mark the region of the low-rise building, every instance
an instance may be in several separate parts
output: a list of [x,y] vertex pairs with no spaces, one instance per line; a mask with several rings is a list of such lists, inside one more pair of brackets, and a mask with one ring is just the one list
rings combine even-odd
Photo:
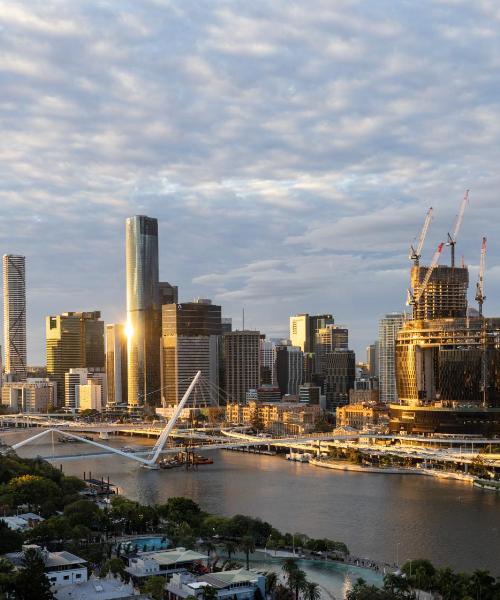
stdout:
[[257,411],[259,417],[265,428],[280,431],[285,431],[289,433],[302,433],[311,431],[317,418],[321,415],[321,410],[319,405],[307,405],[297,402],[261,402],[251,401],[245,405],[239,405],[235,403],[228,404],[226,407],[226,420],[231,423],[241,423],[250,425],[254,419]]
[[362,404],[349,404],[336,409],[337,427],[352,427],[358,429],[362,429],[365,427],[376,425],[388,425],[389,418],[387,405],[383,404],[367,403]]
[[3,521],[11,530],[18,531],[24,531],[30,529],[34,527],[44,520],[41,516],[34,513],[24,513],[13,516],[5,516],[0,518],[0,521]]
[[351,389],[349,392],[349,404],[355,405],[362,404],[375,403],[379,403],[379,389],[359,389]]
[[57,396],[57,383],[44,378],[29,378],[25,381],[21,382],[8,382],[3,384],[1,390],[1,402],[10,412],[31,413],[46,413],[51,408],[55,407]]
[[29,549],[34,549],[38,551],[44,562],[46,575],[52,587],[58,588],[62,586],[85,582],[88,580],[87,567],[86,565],[87,561],[69,552],[64,551],[58,552],[51,552],[36,545],[24,545],[21,552],[8,553],[3,557],[13,564],[15,568],[22,568],[24,565],[24,554]]
[[261,574],[243,569],[211,573],[196,577],[190,574],[182,573],[173,575],[166,588],[168,600],[183,600],[189,597],[200,599],[204,598],[204,588],[209,586],[215,590],[219,600],[254,600],[258,589],[262,598],[266,598],[266,577]]
[[149,600],[151,596],[139,594],[133,584],[124,582],[119,576],[115,577],[109,573],[107,577],[101,578],[91,577],[85,582],[65,586],[55,590],[55,595],[58,600],[89,600],[93,599],[104,600]]
[[177,548],[155,552],[143,552],[135,556],[129,557],[126,569],[127,573],[136,581],[153,576],[169,576],[175,573],[183,573],[198,570],[206,570],[209,556],[183,548]]

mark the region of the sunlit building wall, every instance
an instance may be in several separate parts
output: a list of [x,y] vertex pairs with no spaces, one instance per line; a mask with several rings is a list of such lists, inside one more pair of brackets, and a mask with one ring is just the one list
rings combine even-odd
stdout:
[[128,369],[128,406],[133,407],[146,405],[159,406],[161,399],[160,351],[161,329],[158,254],[158,223],[156,219],[141,215],[131,217],[126,220],[126,274],[127,298]]
[[379,322],[378,357],[379,391],[380,401],[384,403],[390,403],[397,402],[398,397],[397,392],[396,380],[395,359],[396,337],[404,322],[404,313],[396,312],[388,314],[383,318]]

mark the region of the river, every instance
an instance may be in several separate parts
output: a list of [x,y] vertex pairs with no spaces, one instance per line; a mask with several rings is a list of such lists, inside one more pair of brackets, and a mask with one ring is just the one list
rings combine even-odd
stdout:
[[[91,471],[93,477],[108,477],[127,497],[146,504],[163,502],[172,496],[187,496],[199,503],[207,511],[222,515],[244,514],[261,517],[283,531],[304,533],[312,537],[326,537],[345,542],[354,555],[395,563],[424,557],[441,566],[448,565],[455,569],[469,571],[479,568],[486,569],[500,576],[500,494],[478,489],[462,482],[438,480],[422,476],[340,472],[287,461],[281,457],[249,454],[221,450],[211,452],[215,464],[201,467],[196,472],[176,469],[164,471],[149,471],[122,457],[80,459],[62,462],[64,473],[80,476]],[[42,441],[19,449],[20,456],[28,456],[93,452],[92,447],[82,444],[61,444]],[[153,444],[152,440],[117,438],[111,444],[135,446]],[[29,436],[27,432],[3,433],[2,438],[8,443]]]

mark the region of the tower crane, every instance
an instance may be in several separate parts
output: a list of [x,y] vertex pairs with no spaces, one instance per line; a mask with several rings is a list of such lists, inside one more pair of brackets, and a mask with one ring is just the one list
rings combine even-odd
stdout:
[[448,240],[446,245],[451,247],[451,266],[455,268],[455,247],[459,231],[463,220],[465,208],[468,202],[469,198],[469,190],[466,190],[464,197],[462,200],[456,219],[454,227],[452,234],[448,233]]
[[408,289],[408,299],[407,303],[416,306],[421,298],[429,282],[433,272],[437,266],[445,243],[440,243],[437,248],[430,265],[427,269],[426,274],[422,282],[419,286],[416,294],[411,294],[413,293]]
[[419,262],[421,255],[422,250],[425,240],[430,223],[432,219],[433,209],[434,208],[430,207],[427,212],[422,229],[416,248],[414,248],[412,244],[410,247],[410,252],[409,259],[414,261],[415,266],[419,266]]
[[478,303],[479,309],[479,316],[482,317],[483,315],[483,304],[486,297],[484,293],[484,280],[485,264],[487,244],[487,238],[483,236],[482,242],[478,280],[476,286],[476,292],[475,299]]

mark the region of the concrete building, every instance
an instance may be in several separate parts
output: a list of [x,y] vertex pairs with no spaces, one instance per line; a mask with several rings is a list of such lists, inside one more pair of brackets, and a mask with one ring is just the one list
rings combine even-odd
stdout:
[[64,388],[65,392],[64,403],[64,407],[71,412],[76,412],[79,408],[79,395],[80,387],[88,383],[88,370],[84,368],[77,368],[75,369],[70,369],[65,375],[65,379]]
[[4,326],[5,373],[15,380],[25,380],[27,371],[26,311],[25,261],[25,256],[6,254],[3,257],[3,290]]
[[173,575],[166,587],[168,600],[183,600],[190,598],[201,600],[205,598],[205,588],[208,586],[214,589],[218,600],[253,600],[258,597],[266,599],[266,579],[265,575],[252,571],[248,571],[241,569],[210,573],[199,576],[195,576],[190,573],[180,573]]
[[379,397],[379,390],[371,388],[361,388],[359,389],[351,389],[349,392],[349,404],[377,404],[380,402]]
[[24,554],[27,549],[34,549],[39,553],[45,565],[45,573],[53,589],[57,590],[60,587],[86,582],[88,578],[87,567],[87,561],[67,551],[55,552],[51,552],[36,545],[23,545],[23,551],[5,554],[4,558],[13,564],[15,569],[23,567]]
[[159,406],[161,401],[161,370],[160,365],[161,315],[158,256],[158,223],[156,219],[141,215],[131,217],[126,220],[126,274],[127,298],[128,367],[128,404],[130,408],[146,405]]
[[102,386],[92,379],[88,379],[87,383],[78,385],[78,407],[79,411],[88,410],[93,410],[102,411],[103,405],[103,399]]
[[159,287],[160,305],[173,304],[178,304],[178,286],[173,286],[168,282],[159,282]]
[[247,389],[255,389],[259,386],[260,374],[260,331],[242,330],[224,334],[225,380],[225,392],[227,396],[228,402],[232,402],[245,403]]
[[116,577],[110,572],[105,578],[99,578],[92,576],[86,582],[63,586],[57,589],[56,597],[58,600],[151,600],[151,596],[147,594],[140,594],[133,584],[123,581],[120,577]]
[[57,395],[57,383],[47,379],[29,378],[23,382],[10,382],[4,383],[1,389],[1,395],[2,405],[8,408],[9,412],[34,413],[46,413],[56,405]]
[[404,313],[398,312],[388,314],[383,318],[379,322],[378,359],[380,401],[384,403],[396,403],[398,398],[396,384],[395,354],[397,334],[403,325],[404,319]]
[[127,342],[126,329],[124,324],[111,324],[106,326],[106,364],[107,386],[107,400],[106,404],[108,408],[123,407],[127,405],[128,392],[127,371]]
[[188,402],[192,406],[218,405],[219,399],[219,355],[221,331],[221,306],[213,305],[210,301],[198,299],[194,302],[164,305],[162,309],[162,393],[164,405],[175,405],[180,401],[196,373],[200,370],[208,386],[202,386],[195,389]]
[[354,388],[355,378],[355,354],[352,350],[340,348],[326,353],[325,378],[325,391],[327,407],[328,410],[334,410],[339,406],[348,404],[349,400],[349,391]]
[[318,329],[315,334],[315,367],[316,373],[324,375],[326,374],[326,354],[338,349],[348,349],[348,329],[334,324],[327,324],[326,326]]
[[317,315],[311,315],[304,313],[290,317],[290,338],[292,345],[300,347],[303,352],[307,353],[316,351],[315,347],[316,339],[315,337],[318,330],[334,323],[334,320],[331,314]]
[[100,319],[101,314],[98,310],[89,312],[67,312],[60,315],[46,317],[46,337],[47,373],[49,378],[57,382],[58,406],[62,404],[66,397],[65,382],[65,374],[71,369],[81,368],[90,369],[95,368],[104,370],[105,364],[104,337],[104,322]]
[[128,559],[128,565],[125,569],[134,581],[140,582],[152,576],[164,576],[169,577],[176,573],[185,573],[193,570],[197,567],[207,568],[209,556],[181,547],[178,548],[152,552],[140,552],[137,556],[133,556]]
[[300,385],[303,381],[303,363],[304,359],[302,350],[298,347],[292,346],[277,345],[274,349],[275,359],[276,382],[281,391],[282,396],[289,394],[297,395]]
[[306,405],[299,402],[278,402],[266,403],[253,400],[244,405],[236,403],[231,403],[226,406],[226,421],[230,423],[250,425],[257,413],[265,428],[280,433],[300,434],[311,431],[314,427],[315,422],[321,413],[321,409],[319,405]]
[[260,340],[260,383],[264,385],[276,385],[275,359],[275,342],[271,340],[266,340],[264,335]]
[[368,372],[368,377],[373,378],[378,377],[378,343],[374,343],[367,346],[366,351],[366,361]]
[[316,404],[321,406],[322,393],[320,387],[308,382],[303,384],[299,386],[299,402],[303,403],[312,404]]
[[337,427],[351,427],[357,429],[362,429],[366,427],[382,425],[387,426],[389,421],[389,411],[388,406],[384,404],[365,403],[359,404],[350,404],[336,409]]

